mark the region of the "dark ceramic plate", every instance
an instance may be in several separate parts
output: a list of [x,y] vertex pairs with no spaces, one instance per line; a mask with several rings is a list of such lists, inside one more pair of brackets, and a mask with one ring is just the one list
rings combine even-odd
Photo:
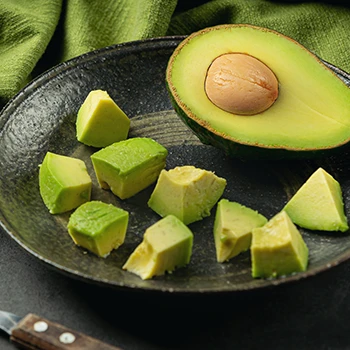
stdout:
[[[0,160],[1,168],[0,191],[0,217],[4,230],[28,252],[52,267],[71,276],[91,282],[131,290],[168,291],[183,293],[203,293],[244,291],[294,281],[315,275],[350,258],[350,233],[326,233],[301,230],[310,251],[309,267],[306,272],[273,280],[253,279],[251,275],[250,254],[246,252],[226,263],[220,264],[216,262],[212,230],[215,207],[211,216],[189,226],[195,235],[192,259],[189,265],[170,274],[145,281],[121,268],[129,255],[142,239],[145,229],[160,218],[146,204],[153,186],[132,198],[122,202],[109,192],[98,188],[89,157],[96,150],[81,144],[75,139],[75,122],[77,111],[89,92],[94,89],[106,89],[131,119],[130,137],[141,136],[153,138],[169,149],[167,168],[188,164],[215,172],[226,179],[228,184],[223,196],[257,210],[269,218],[281,210],[288,199],[319,165],[335,176],[342,186],[347,214],[350,218],[350,155],[345,153],[340,158],[334,157],[316,161],[244,161],[229,158],[220,151],[209,146],[202,145],[174,113],[165,86],[165,71],[168,59],[183,37],[169,37],[129,43],[106,48],[86,54],[54,68],[38,78],[21,91],[3,110],[0,117]],[[119,205],[130,212],[130,222],[125,243],[105,259],[99,258],[74,245],[66,230],[69,214],[51,216],[42,202],[38,186],[38,167],[47,151],[82,158],[86,163],[94,183],[92,197]],[[350,84],[349,75],[331,66],[346,83]]]

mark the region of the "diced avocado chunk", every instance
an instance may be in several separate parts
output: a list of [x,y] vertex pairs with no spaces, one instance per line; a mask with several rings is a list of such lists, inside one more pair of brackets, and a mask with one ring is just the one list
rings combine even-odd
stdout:
[[257,227],[263,226],[267,223],[267,219],[256,211],[236,202],[232,202],[226,199],[222,199],[218,202],[214,224],[214,236],[216,251],[217,261],[222,262],[226,261],[236,256],[242,252],[249,250],[252,238],[252,230]]
[[289,201],[284,208],[294,223],[301,227],[312,230],[331,231],[340,231],[344,232],[349,229],[347,217],[344,212],[344,206],[341,187],[337,180],[322,168],[318,168],[299,189]]
[[161,171],[165,166],[168,152],[167,149],[152,139],[139,137],[140,138],[132,138],[114,143],[111,145],[98,151],[91,155],[92,162],[100,187],[104,189],[109,189],[122,200],[133,196],[156,181]]
[[308,264],[308,248],[302,236],[285,211],[281,211],[268,221],[264,226],[253,229],[252,234],[251,252],[252,264],[252,276],[255,278],[274,278],[280,276],[286,276],[295,273],[305,271]]
[[168,215],[146,229],[142,242],[137,246],[124,265],[123,269],[140,276],[144,280],[157,276],[164,275],[166,272],[171,273],[177,268],[183,267],[189,263],[192,254],[193,238],[193,234],[189,228],[179,219],[172,215]]
[[50,152],[47,152],[43,160],[42,164],[39,165],[39,187],[41,196],[46,206],[51,214],[56,214],[65,212],[76,208],[82,204],[90,200],[91,195],[92,183],[85,164],[82,160],[75,158],[61,155]]
[[121,109],[109,95],[106,91],[98,90],[93,90],[88,95],[78,111],[76,123],[76,134],[78,141],[90,146],[99,147],[105,147],[115,142],[125,140],[128,136],[130,125],[130,120],[126,114]]
[[70,217],[67,228],[69,233],[75,244],[88,250],[100,257],[107,257],[113,249],[116,249],[124,243],[125,238],[128,225],[129,213],[123,209],[100,201],[91,201],[82,205],[74,211]]
[[188,165],[184,166],[179,166],[169,170],[162,170],[155,187],[148,202],[148,206],[162,217],[172,214],[181,220],[187,225],[193,222],[198,221],[210,215],[210,211],[222,195],[227,183],[225,179],[217,176],[213,172]]

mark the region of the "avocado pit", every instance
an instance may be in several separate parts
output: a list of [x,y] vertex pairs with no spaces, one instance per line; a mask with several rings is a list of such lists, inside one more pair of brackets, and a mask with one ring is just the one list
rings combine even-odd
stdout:
[[278,96],[278,81],[271,69],[262,62],[254,57],[243,53],[226,53],[214,59],[207,72],[205,83],[205,90],[208,97],[216,106],[230,113],[245,115],[252,115],[260,113],[268,109],[274,103]]

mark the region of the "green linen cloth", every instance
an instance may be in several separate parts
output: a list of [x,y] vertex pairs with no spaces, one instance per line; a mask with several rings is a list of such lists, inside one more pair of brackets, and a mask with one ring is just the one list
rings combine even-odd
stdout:
[[350,60],[348,56],[350,49],[350,6],[338,3],[316,2],[249,0],[213,0],[209,1],[193,0],[41,0],[1,0],[0,5],[0,107],[12,97],[26,84],[37,75],[57,64],[89,51],[110,45],[136,40],[169,35],[186,35],[203,28],[215,25],[229,23],[246,23],[265,27],[276,30],[296,40],[323,59],[350,73]]

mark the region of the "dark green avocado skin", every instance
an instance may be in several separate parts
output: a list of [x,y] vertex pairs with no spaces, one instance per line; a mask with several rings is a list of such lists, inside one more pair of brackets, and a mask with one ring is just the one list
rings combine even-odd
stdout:
[[[333,148],[318,150],[299,150],[295,151],[278,148],[267,148],[242,144],[224,138],[212,132],[187,116],[183,109],[178,105],[172,94],[167,81],[166,80],[166,85],[169,95],[171,103],[176,113],[182,120],[192,131],[199,139],[203,144],[210,145],[222,150],[226,154],[233,157],[242,159],[277,160],[289,160],[316,159],[328,157],[343,152],[348,149],[350,149],[350,142]],[[334,70],[337,75],[350,87],[350,78],[349,74],[341,70],[326,62],[325,65]]]

